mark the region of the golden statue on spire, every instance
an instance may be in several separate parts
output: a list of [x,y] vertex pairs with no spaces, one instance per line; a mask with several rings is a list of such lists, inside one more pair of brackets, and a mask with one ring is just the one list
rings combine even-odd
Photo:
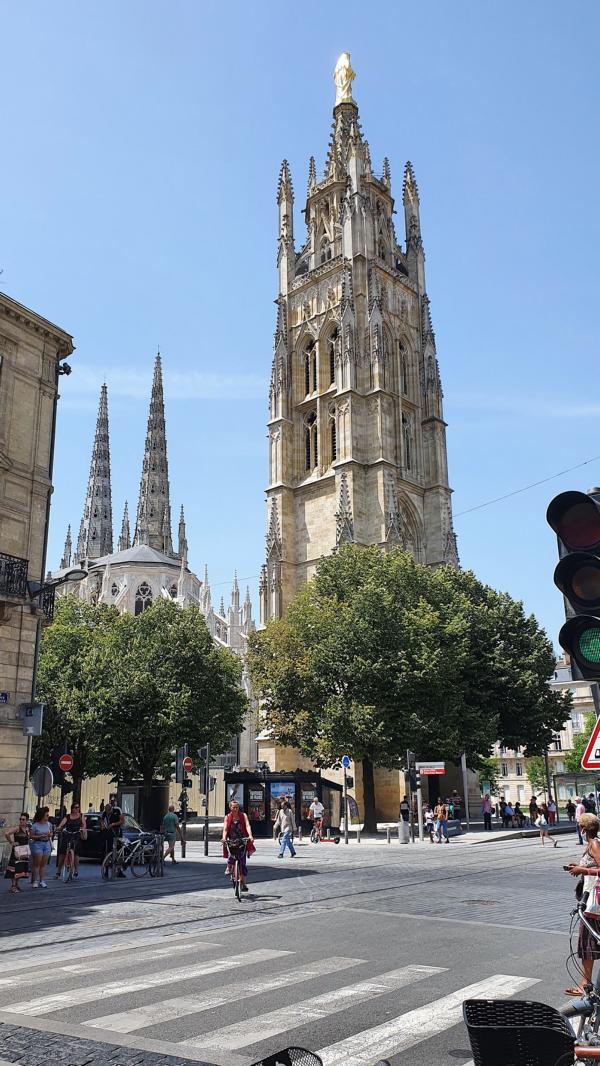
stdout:
[[351,66],[350,55],[348,52],[343,52],[338,59],[334,70],[333,77],[336,87],[336,95],[335,106],[342,103],[349,102],[353,102],[352,93],[352,82],[356,76]]

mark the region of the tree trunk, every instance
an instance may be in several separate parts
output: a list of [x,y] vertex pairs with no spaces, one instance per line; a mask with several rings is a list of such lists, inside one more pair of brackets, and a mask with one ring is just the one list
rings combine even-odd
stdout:
[[363,789],[364,811],[364,832],[377,833],[377,823],[375,805],[374,768],[371,759],[363,758],[362,763]]

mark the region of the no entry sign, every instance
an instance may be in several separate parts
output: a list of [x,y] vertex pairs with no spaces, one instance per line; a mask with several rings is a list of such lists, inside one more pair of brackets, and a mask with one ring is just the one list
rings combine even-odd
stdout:
[[182,766],[185,773],[191,773],[193,765],[192,757],[186,756],[183,760]]
[[58,762],[59,767],[61,771],[66,772],[71,771],[73,764],[73,757],[69,754],[65,754],[60,755]]

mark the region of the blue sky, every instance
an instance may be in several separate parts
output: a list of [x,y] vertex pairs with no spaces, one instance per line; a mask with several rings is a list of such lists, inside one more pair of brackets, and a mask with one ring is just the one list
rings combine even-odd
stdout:
[[[339,51],[350,50],[357,77],[353,88],[376,169],[390,156],[394,194],[400,201],[403,164],[412,159],[420,189],[428,287],[445,395],[450,472],[461,560],[485,581],[522,599],[555,638],[561,619],[561,600],[551,581],[556,549],[544,515],[549,498],[562,489],[600,484],[600,461],[497,505],[460,515],[476,505],[600,454],[600,401],[597,397],[599,178],[597,46],[600,18],[596,2],[578,2],[378,4],[376,15],[363,3],[300,5],[105,0],[96,6],[58,0],[52,4],[3,4],[2,121],[3,193],[0,202],[0,282],[7,293],[68,329],[76,340],[72,376],[62,380],[49,562],[57,564],[69,520],[77,530],[83,503],[100,384],[105,376],[109,389],[116,535],[125,497],[135,511],[154,353],[160,343],[165,374],[173,510],[185,503],[192,567],[209,563],[214,598],[227,593],[234,567],[253,589],[263,556],[267,397],[276,290],[276,183],[281,157],[289,158],[300,208],[311,154],[324,163],[334,95],[331,73]],[[297,210],[297,243],[304,230]]]

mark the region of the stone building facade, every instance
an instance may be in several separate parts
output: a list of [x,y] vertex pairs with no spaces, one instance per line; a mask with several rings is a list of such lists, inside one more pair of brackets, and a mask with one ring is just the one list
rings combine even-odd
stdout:
[[[75,551],[70,526],[67,532],[60,568],[50,576],[60,581],[74,564],[88,571],[83,581],[64,583],[58,595],[72,594],[91,602],[111,603],[120,611],[138,615],[159,598],[171,599],[182,607],[196,605],[203,614],[208,628],[216,643],[229,648],[244,661],[248,636],[254,627],[249,589],[241,603],[238,581],[234,575],[227,609],[222,599],[218,608],[213,607],[207,569],[202,582],[188,566],[188,544],[183,506],[180,511],[177,529],[177,546],[173,545],[168,459],[161,356],[156,357],[143,457],[135,525],[132,536],[127,502],[125,502],[119,537],[114,551],[108,400],[108,386],[102,385],[85,501]],[[222,755],[230,762],[256,763],[254,716],[252,712],[242,735],[232,742],[232,751]],[[249,680],[244,666],[243,681],[247,694],[251,696]]]
[[[440,376],[426,284],[419,195],[412,164],[405,165],[402,189],[404,240],[399,240],[394,227],[395,206],[389,160],[376,173],[351,92],[352,70],[346,53],[336,66],[337,97],[324,173],[318,175],[314,158],[310,158],[304,216],[307,232],[297,250],[294,235],[294,192],[288,163],[282,162],[278,187],[278,297],[270,393],[266,558],[260,578],[260,624],[282,615],[300,584],[312,576],[319,560],[345,542],[389,548],[400,544],[423,563],[459,565],[452,518]],[[398,772],[378,773],[377,792],[380,816],[397,816],[401,784]],[[277,748],[266,731],[259,738],[259,755],[275,769],[301,765],[298,753]],[[345,82],[340,90],[338,74],[341,65]]]
[[53,451],[60,374],[70,372],[65,360],[74,350],[71,335],[0,292],[0,818],[13,825],[21,810],[29,766],[28,740],[22,733],[19,704],[32,702],[37,633],[44,616],[34,590],[43,585],[52,483]]

